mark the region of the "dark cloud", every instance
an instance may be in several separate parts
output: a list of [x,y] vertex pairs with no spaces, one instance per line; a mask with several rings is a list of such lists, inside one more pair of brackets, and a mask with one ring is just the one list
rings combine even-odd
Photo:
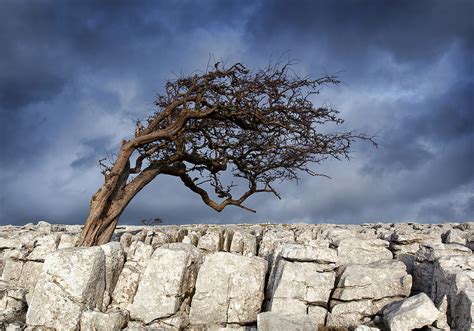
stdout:
[[204,68],[210,56],[227,61],[242,61],[252,67],[262,65],[280,56],[301,59],[295,70],[303,74],[340,73],[345,83],[338,88],[325,91],[316,102],[330,102],[341,110],[348,127],[379,134],[380,149],[374,150],[368,145],[356,144],[351,162],[329,162],[318,169],[334,179],[304,177],[299,185],[284,183],[278,186],[283,197],[281,201],[267,195],[252,198],[248,204],[259,211],[254,216],[234,207],[216,214],[178,182],[168,177],[159,179],[144,190],[129,206],[121,219],[121,223],[133,223],[145,218],[162,217],[167,223],[292,221],[323,222],[395,221],[402,219],[441,221],[448,218],[460,221],[474,218],[473,197],[474,176],[470,167],[474,162],[473,67],[474,29],[471,17],[474,13],[474,3],[468,0],[444,1],[410,1],[382,2],[373,0],[313,1],[177,1],[37,1],[7,0],[0,3],[0,120],[1,126],[0,223],[23,223],[40,219],[69,223],[81,223],[87,214],[88,199],[102,182],[96,160],[115,152],[121,139],[132,133],[134,118],[144,117],[153,110],[151,101],[167,79]]

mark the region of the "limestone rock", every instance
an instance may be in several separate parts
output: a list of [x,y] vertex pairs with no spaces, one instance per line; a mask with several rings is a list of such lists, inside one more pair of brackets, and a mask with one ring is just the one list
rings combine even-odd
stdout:
[[284,243],[295,243],[295,236],[293,231],[285,229],[279,229],[279,231],[275,229],[271,229],[265,231],[263,235],[258,253],[259,256],[264,257],[272,256],[275,249],[280,245]]
[[376,300],[386,297],[405,297],[409,295],[411,290],[412,280],[411,275],[407,274],[405,265],[402,262],[394,260],[381,260],[364,265],[364,264],[347,265],[343,270],[333,294],[332,299],[342,301],[346,301],[366,299],[372,299]]
[[198,274],[195,292],[191,306],[190,319],[191,324],[208,324],[227,323],[246,324],[255,322],[263,301],[265,276],[267,269],[267,262],[263,259],[256,257],[246,257],[231,253],[219,252],[207,256]]
[[112,304],[124,308],[129,309],[129,304],[131,304],[136,293],[143,268],[138,262],[132,261],[127,261],[124,266],[120,274],[112,295]]
[[157,249],[150,260],[140,281],[130,312],[132,318],[148,323],[156,319],[170,316],[177,312],[185,296],[189,294],[194,286],[194,282],[201,259],[201,255],[198,249],[191,245],[179,243],[166,245]]
[[26,299],[29,304],[29,302],[32,294],[37,282],[41,275],[44,263],[33,261],[26,261],[22,268],[21,275],[19,281],[19,286],[26,288],[28,290],[28,294],[26,295]]
[[64,330],[79,330],[80,317],[83,310],[83,305],[75,300],[74,301],[63,291],[61,287],[54,283],[41,278],[36,286],[34,294],[26,316],[26,321],[28,325],[35,326],[39,326]]
[[0,285],[0,321],[3,321],[9,323],[16,321],[24,321],[24,317],[26,312],[27,307],[25,298],[26,290],[19,288],[15,288],[9,287],[5,282]]
[[398,301],[403,298],[395,297],[390,297],[377,300],[367,299],[345,302],[331,300],[330,312],[327,316],[326,325],[332,327],[354,327],[371,321],[375,315],[380,314],[386,306],[394,302]]
[[58,328],[65,330],[73,330],[78,327],[81,311],[86,308],[93,309],[101,304],[105,285],[105,255],[101,247],[91,247],[89,248],[69,248],[57,251],[47,256],[43,267],[43,271],[33,293],[26,317],[27,323],[31,325]]
[[440,313],[428,296],[424,293],[419,294],[414,296],[393,304],[386,308],[383,313],[384,321],[389,330],[404,331],[404,330],[408,331],[417,328],[430,325],[438,318]]
[[328,247],[322,246],[310,246],[295,244],[285,244],[282,248],[281,253],[281,257],[285,259],[285,260],[303,262],[314,262],[320,264],[332,264],[335,268],[335,264],[338,260],[337,251]]
[[215,252],[222,251],[223,249],[223,237],[221,232],[219,231],[211,231],[203,235],[199,240],[198,245],[197,247],[203,250],[210,252]]
[[[277,271],[274,278],[275,282],[272,288],[272,301],[278,301],[295,299],[299,300],[305,304],[315,304],[324,306],[328,303],[331,292],[334,286],[335,278],[335,272],[322,272],[319,266],[314,263],[291,262],[283,260],[278,263]],[[270,310],[280,309],[272,305]],[[278,305],[284,309],[286,305]]]
[[319,326],[323,326],[325,325],[326,317],[328,312],[327,309],[319,306],[310,306],[309,305],[307,314],[311,319],[313,323],[313,325],[317,327]]
[[120,330],[126,325],[128,318],[127,314],[123,311],[119,310],[113,310],[109,312],[105,313],[97,311],[92,311],[84,311],[81,316],[80,325],[81,330],[98,331],[113,331]]
[[313,331],[317,328],[313,323],[312,319],[307,315],[292,315],[290,316],[272,312],[264,312],[257,315],[257,329],[260,331],[288,331],[292,330],[305,331]]
[[443,241],[447,244],[459,244],[463,245],[466,243],[465,234],[461,231],[458,229],[449,229],[445,235],[445,240]]
[[28,256],[28,260],[44,261],[44,258],[49,254],[56,250],[60,240],[60,236],[58,233],[55,233],[40,237],[35,241],[35,246],[32,252]]
[[337,243],[338,261],[338,265],[353,264],[357,264],[370,263],[375,261],[393,258],[392,252],[388,249],[389,244],[387,241],[379,239],[368,239],[346,238],[341,240]]
[[255,256],[257,253],[257,246],[256,237],[250,233],[243,231],[235,231],[232,240],[230,248],[230,252],[241,254],[245,256]]
[[140,266],[145,266],[148,261],[150,258],[154,250],[152,246],[148,244],[146,244],[140,241],[135,241],[133,242],[132,242],[127,251],[127,261],[133,261],[137,262]]
[[105,288],[103,300],[101,310],[105,311],[111,300],[111,296],[113,292],[118,279],[123,267],[125,258],[125,254],[123,249],[119,242],[111,242],[99,247],[104,251],[105,257]]

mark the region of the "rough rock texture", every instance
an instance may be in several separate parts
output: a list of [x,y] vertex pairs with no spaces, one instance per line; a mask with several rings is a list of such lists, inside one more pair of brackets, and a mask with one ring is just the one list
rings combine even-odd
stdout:
[[474,223],[418,224],[414,223],[343,225],[318,224],[198,225],[168,226],[118,226],[110,244],[92,248],[73,248],[82,227],[40,223],[20,227],[0,226],[0,330],[45,330],[54,328],[58,330],[247,330],[387,330],[394,323],[397,330],[424,326],[425,330],[473,330]]
[[218,324],[229,323],[246,324],[254,322],[260,310],[263,298],[265,276],[267,269],[267,263],[264,259],[255,257],[246,257],[231,253],[220,252],[207,256],[199,272],[196,284],[196,289],[191,306],[190,317],[191,324]]
[[191,295],[201,260],[201,254],[197,248],[188,244],[170,244],[158,248],[153,254],[144,272],[140,282],[130,310],[131,318],[149,323],[157,319],[171,316],[177,312],[185,297]]
[[439,317],[440,313],[428,296],[424,292],[393,304],[384,310],[383,315],[385,324],[389,330],[403,331],[407,331],[430,325]]
[[84,309],[92,309],[101,305],[105,286],[105,254],[99,246],[91,248],[69,248],[57,251],[47,256],[43,267],[43,271],[38,282],[35,287],[26,317],[26,323],[31,325],[71,330],[78,329],[81,314]]

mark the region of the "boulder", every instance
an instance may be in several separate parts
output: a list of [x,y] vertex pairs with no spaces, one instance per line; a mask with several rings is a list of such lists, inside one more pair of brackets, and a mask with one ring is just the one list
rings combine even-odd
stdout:
[[313,331],[317,329],[312,320],[308,315],[292,315],[290,316],[272,312],[264,312],[257,315],[257,327],[258,331],[288,331],[292,330],[305,331]]
[[284,311],[288,305],[283,301],[299,300],[303,306],[311,304],[316,305],[327,306],[331,292],[334,286],[335,278],[335,272],[331,271],[326,272],[322,272],[321,268],[315,263],[293,262],[282,260],[278,263],[271,291],[271,311]]
[[119,242],[111,242],[99,247],[104,251],[105,257],[105,288],[103,300],[101,310],[105,311],[111,300],[111,297],[118,279],[123,267],[125,259],[125,254],[123,248]]
[[246,256],[255,256],[257,253],[257,246],[256,237],[250,233],[243,231],[235,231],[233,235],[229,251],[233,253],[237,253]]
[[256,257],[247,257],[231,253],[220,252],[211,254],[206,257],[197,277],[195,293],[192,301],[190,313],[190,322],[195,325],[228,323],[243,324],[254,323],[261,308],[264,295],[264,288],[267,263],[264,259]]
[[137,291],[130,309],[131,318],[149,323],[155,319],[169,317],[177,312],[185,297],[191,295],[199,266],[201,262],[201,254],[198,249],[188,244],[176,243],[162,246],[155,251],[146,268],[140,281]]
[[27,307],[25,296],[27,290],[20,288],[9,287],[7,283],[1,282],[0,285],[0,321],[10,323],[16,321],[24,321],[26,311]]
[[85,311],[82,314],[80,322],[80,330],[101,331],[114,331],[121,330],[126,324],[128,320],[128,315],[126,312],[116,309],[117,310],[112,310],[105,313],[91,310]]
[[440,313],[431,300],[424,292],[419,294],[395,303],[386,308],[383,313],[384,322],[389,330],[402,331],[407,331],[430,325],[439,318]]
[[344,302],[331,300],[330,312],[327,316],[326,325],[330,327],[353,327],[371,322],[375,316],[381,313],[386,306],[401,299],[400,297],[390,297],[377,300],[366,299]]
[[33,293],[26,317],[27,325],[40,326],[54,328],[59,328],[63,330],[73,330],[78,328],[81,314],[84,309],[92,309],[101,305],[105,286],[105,255],[101,247],[92,247],[88,248],[68,248],[54,252],[46,257],[42,272]]
[[288,261],[305,262],[313,262],[319,264],[331,264],[333,269],[338,259],[337,252],[336,250],[324,245],[317,246],[313,246],[294,244],[285,244],[282,248],[280,253],[281,257]]
[[213,230],[215,231],[210,231],[208,232],[200,238],[199,239],[198,245],[197,247],[205,251],[212,252],[222,251],[223,249],[223,237],[221,231],[217,231]]
[[293,231],[286,229],[278,228],[276,229],[267,229],[264,231],[262,239],[260,243],[260,247],[258,253],[258,255],[265,258],[270,257],[271,261],[275,249],[280,245],[286,243],[295,243],[295,236]]
[[346,238],[337,242],[338,263],[339,265],[352,264],[365,264],[381,260],[393,258],[392,252],[388,249],[389,244],[387,241],[379,239],[368,239],[350,238]]
[[375,300],[387,297],[405,297],[410,294],[412,282],[412,277],[406,271],[406,267],[402,262],[394,260],[380,260],[380,261],[364,264],[347,265],[340,272],[339,280],[332,296],[332,299],[343,301],[348,301],[366,299],[370,299]]
[[134,261],[127,261],[124,266],[120,274],[112,295],[112,306],[118,306],[122,308],[129,309],[129,304],[131,304],[136,293],[141,275],[143,271],[144,266]]
[[40,261],[43,262],[46,256],[56,250],[60,241],[60,234],[56,233],[52,233],[44,236],[39,237],[36,239],[34,248],[32,252],[28,255],[27,259],[30,260]]
[[34,289],[38,280],[39,280],[41,275],[44,263],[33,261],[26,261],[22,268],[21,275],[19,280],[18,285],[28,290],[28,294],[26,295],[26,299],[29,304]]

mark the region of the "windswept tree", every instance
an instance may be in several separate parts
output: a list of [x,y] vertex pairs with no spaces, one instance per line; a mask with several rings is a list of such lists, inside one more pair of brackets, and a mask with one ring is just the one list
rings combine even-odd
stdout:
[[[321,87],[339,84],[336,76],[326,76],[316,79],[296,75],[289,64],[275,65],[253,72],[239,63],[227,67],[218,63],[206,72],[179,78],[166,83],[165,92],[157,97],[155,104],[158,110],[142,123],[138,120],[133,139],[122,141],[115,160],[108,166],[103,164],[104,184],[91,198],[89,214],[77,244],[82,247],[104,244],[110,240],[122,212],[139,191],[159,175],[175,176],[189,189],[198,195],[206,205],[219,212],[228,206],[234,206],[253,212],[245,203],[254,193],[268,192],[280,197],[272,185],[275,181],[294,180],[302,173],[319,176],[313,167],[328,158],[347,158],[351,143],[358,139],[373,141],[371,137],[350,131],[328,133],[322,126],[343,123],[337,111],[327,106],[314,106],[313,96],[319,94]],[[238,181],[239,185],[223,180],[230,175]]]

